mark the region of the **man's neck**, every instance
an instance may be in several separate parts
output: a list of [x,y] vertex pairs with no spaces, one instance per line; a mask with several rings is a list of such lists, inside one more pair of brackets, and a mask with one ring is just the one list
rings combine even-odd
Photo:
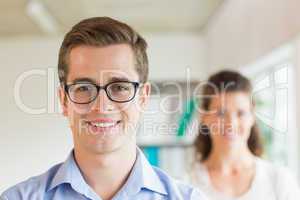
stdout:
[[95,154],[88,152],[80,150],[74,150],[75,159],[82,173],[85,180],[102,199],[111,199],[121,188],[125,183],[128,177],[135,162],[137,153],[136,146],[134,145],[129,145],[123,148],[112,152],[100,154]]

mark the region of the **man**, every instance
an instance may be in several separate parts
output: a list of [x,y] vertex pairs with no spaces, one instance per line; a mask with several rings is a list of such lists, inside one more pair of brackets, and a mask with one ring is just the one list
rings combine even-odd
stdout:
[[150,93],[150,85],[147,81],[148,73],[148,63],[146,51],[147,44],[144,39],[129,26],[113,19],[104,17],[97,17],[84,20],[73,27],[71,31],[67,33],[60,49],[58,66],[60,83],[59,94],[64,116],[68,118],[73,137],[74,149],[66,161],[53,167],[45,173],[21,183],[9,189],[2,194],[1,199],[17,200],[21,199],[36,200],[72,200],[77,199],[106,200],[110,199],[119,200],[131,200],[190,199],[204,199],[199,193],[192,188],[174,180],[159,169],[151,166],[136,145],[135,132],[140,116],[148,100]]

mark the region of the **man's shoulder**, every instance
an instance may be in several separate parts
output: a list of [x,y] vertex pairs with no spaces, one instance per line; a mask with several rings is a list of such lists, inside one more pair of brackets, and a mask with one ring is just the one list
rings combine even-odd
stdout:
[[[0,200],[5,200],[10,199],[8,200],[15,199],[13,200],[26,199],[36,199],[34,198],[38,196],[36,195],[43,195],[46,191],[52,180],[57,171],[62,164],[63,163],[61,163],[52,167],[44,173],[36,176],[31,177],[26,180],[19,183],[13,186],[12,186],[3,192],[0,197]],[[28,198],[31,197],[33,198]]]
[[200,191],[196,188],[189,184],[182,181],[176,179],[170,176],[161,169],[156,167],[153,167],[154,170],[157,174],[167,191],[170,196],[170,199],[199,200],[206,200],[206,199],[202,192]]

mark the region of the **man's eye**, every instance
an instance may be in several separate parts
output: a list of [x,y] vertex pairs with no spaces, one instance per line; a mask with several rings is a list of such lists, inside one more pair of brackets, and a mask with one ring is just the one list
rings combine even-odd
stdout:
[[118,91],[126,91],[131,90],[129,89],[131,88],[126,85],[114,85],[112,88],[112,90],[117,92]]
[[87,86],[81,86],[77,88],[76,91],[77,92],[82,92],[89,91],[89,87]]

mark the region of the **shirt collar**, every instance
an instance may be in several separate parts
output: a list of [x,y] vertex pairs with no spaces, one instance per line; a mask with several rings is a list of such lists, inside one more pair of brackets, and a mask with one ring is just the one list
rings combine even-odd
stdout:
[[128,195],[132,195],[137,194],[140,190],[145,189],[165,195],[167,195],[166,189],[164,185],[158,175],[148,161],[141,150],[137,147],[137,158],[134,166],[126,183],[123,187],[125,191],[126,191]]
[[[137,194],[140,190],[145,189],[165,195],[167,195],[166,189],[164,185],[161,181],[158,175],[154,170],[148,161],[145,157],[142,151],[137,147],[137,158],[129,176],[125,184],[121,189],[120,192],[125,191],[128,195],[132,195]],[[72,151],[65,162],[60,166],[51,182],[47,192],[60,185],[66,183],[71,185],[74,190],[78,192],[87,196],[91,196],[88,194],[95,194],[90,190],[92,190],[89,186],[85,181],[75,160],[74,157],[73,151]]]
[[47,192],[58,186],[62,185],[63,184],[70,184],[71,187],[76,191],[88,197],[95,196],[94,192],[92,190],[88,184],[85,181],[76,162],[74,157],[73,150],[72,150],[67,159],[59,168],[53,178],[47,190]]

